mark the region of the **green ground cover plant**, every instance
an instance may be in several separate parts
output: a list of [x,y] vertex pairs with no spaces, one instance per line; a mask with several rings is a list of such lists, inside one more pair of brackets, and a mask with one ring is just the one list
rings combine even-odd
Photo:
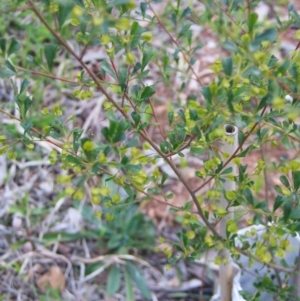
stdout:
[[[171,265],[182,259],[195,260],[211,249],[228,250],[232,258],[237,259],[242,254],[249,257],[251,263],[259,262],[268,267],[294,276],[297,270],[286,265],[283,258],[290,247],[288,237],[296,235],[300,228],[299,190],[300,186],[300,161],[298,156],[273,163],[272,169],[280,172],[280,185],[275,186],[276,196],[273,201],[257,197],[259,192],[266,184],[266,162],[262,159],[258,160],[255,169],[250,171],[244,161],[253,151],[260,151],[265,145],[298,151],[300,138],[298,121],[299,111],[299,73],[300,61],[299,44],[284,59],[277,57],[281,36],[293,26],[300,26],[300,16],[291,4],[275,3],[286,8],[286,16],[276,15],[272,22],[259,20],[255,9],[261,1],[198,1],[197,5],[191,1],[165,1],[163,12],[156,10],[157,1],[138,2],[125,0],[23,1],[2,1],[3,21],[0,25],[0,78],[11,85],[14,95],[14,102],[2,102],[0,106],[1,117],[15,122],[1,124],[0,151],[11,161],[32,160],[43,156],[39,142],[45,142],[54,147],[47,155],[52,165],[60,169],[56,177],[57,193],[52,205],[62,196],[70,199],[77,208],[84,197],[90,203],[81,211],[87,220],[103,230],[101,238],[96,230],[87,234],[107,246],[110,253],[127,254],[134,248],[154,250],[155,231],[152,222],[137,210],[141,202],[160,202],[171,206],[170,214],[178,215],[182,222],[182,229],[172,250],[164,250]],[[127,300],[134,300],[132,282],[136,283],[145,299],[150,300],[151,294],[138,267],[128,260],[123,270],[111,263],[107,281],[107,293],[113,296],[120,288],[122,276],[125,280]],[[221,54],[210,66],[212,72],[209,83],[203,83],[197,63],[199,52],[205,46],[200,35],[194,35],[194,28],[208,26],[219,45]],[[97,96],[100,104],[99,127],[91,132],[80,126],[80,117],[69,109],[68,102],[75,103],[78,110]],[[181,206],[172,205],[173,194],[164,189],[170,175],[156,167],[149,174],[147,170],[162,159],[190,195]],[[237,248],[234,241],[245,215],[249,225],[266,224],[266,234],[250,246],[246,242]],[[194,173],[200,184],[193,188],[182,172],[182,168],[174,164],[173,156],[178,155],[186,163],[187,153],[203,159],[203,165]],[[221,153],[221,143],[233,143],[233,138],[226,136],[224,125],[236,126],[239,131],[237,148],[231,153]],[[157,106],[161,101],[158,87],[162,87],[173,96],[167,97],[167,122],[159,120]],[[284,281],[269,292],[285,300],[292,300],[294,286],[287,289]],[[234,208],[242,208],[242,214],[237,213],[226,223],[226,237],[220,236],[218,223]],[[103,55],[94,65],[84,59],[90,49]],[[10,208],[11,212],[26,213],[27,200],[23,199],[20,205]],[[267,280],[257,288],[258,292],[251,300],[261,300],[259,292],[269,290]],[[225,191],[223,185],[226,180],[236,183],[237,189]],[[226,265],[229,259],[220,254],[215,259],[216,263]],[[48,87],[56,93],[45,102]],[[223,195],[229,205],[224,208],[219,201]],[[160,134],[159,139],[150,135],[153,128]],[[239,173],[233,174],[232,163],[237,167]],[[295,38],[300,39],[300,30],[295,30]],[[253,229],[247,236],[256,236]],[[38,214],[31,212],[35,217],[39,223]],[[51,239],[50,234],[44,239]]]

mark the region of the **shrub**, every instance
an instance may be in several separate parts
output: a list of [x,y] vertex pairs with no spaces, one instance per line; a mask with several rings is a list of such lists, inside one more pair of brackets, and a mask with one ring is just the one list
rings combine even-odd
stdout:
[[[8,124],[1,125],[0,152],[12,160],[21,159],[24,152],[37,156],[41,151],[37,146],[39,141],[45,141],[54,147],[48,155],[50,162],[69,173],[57,176],[57,183],[64,186],[64,195],[74,200],[79,200],[88,195],[96,217],[107,222],[114,220],[123,209],[139,201],[159,201],[171,206],[173,212],[183,212],[183,230],[178,235],[180,242],[173,247],[181,256],[172,259],[172,252],[167,252],[171,263],[182,258],[195,260],[208,249],[228,250],[216,258],[217,264],[226,264],[231,256],[236,259],[242,254],[269,267],[287,271],[284,262],[276,262],[274,254],[282,258],[288,249],[287,237],[298,233],[300,222],[299,199],[300,177],[298,156],[291,160],[283,158],[271,164],[265,149],[297,149],[300,139],[297,121],[299,112],[298,77],[300,58],[297,42],[294,50],[283,58],[278,57],[281,36],[294,25],[300,26],[300,17],[291,4],[285,17],[278,13],[272,22],[259,19],[255,9],[261,1],[200,1],[189,6],[183,1],[167,1],[161,5],[164,11],[158,11],[156,2],[84,0],[70,1],[4,1],[1,8],[7,16],[2,27],[0,77],[12,82],[15,104],[2,102],[0,110],[3,116],[17,122],[22,128]],[[147,175],[148,166],[155,166],[161,158],[190,194],[181,207],[172,205],[171,200],[174,196],[164,189],[169,175],[156,167]],[[266,224],[266,234],[250,246],[246,242],[238,249],[233,242],[246,213],[248,224]],[[185,161],[187,154],[201,158],[204,162],[195,174],[201,184],[194,188],[184,175],[181,167],[174,164],[172,157],[177,155]],[[202,28],[208,28],[217,43],[219,53],[209,67],[211,71],[202,77],[199,62],[206,46]],[[91,113],[99,120],[98,126],[89,133],[86,128],[80,126],[80,114],[70,110],[69,102],[80,112],[93,100]],[[230,153],[222,151],[221,144],[233,145],[234,139],[223,130],[225,125],[238,127],[238,146]],[[275,186],[276,195],[273,201],[268,194],[271,189],[268,177],[272,168],[280,173],[280,184]],[[249,155],[260,152],[262,156],[251,171],[246,164]],[[292,292],[285,289],[283,281],[274,293],[285,297]],[[163,103],[167,109],[166,120],[159,119],[158,105]],[[237,189],[225,190],[224,181],[236,184]],[[46,103],[46,92],[49,85],[55,93]],[[226,221],[223,236],[218,229],[218,222]],[[266,186],[266,194],[261,198],[258,193]],[[241,209],[242,213],[228,214],[235,208]],[[266,290],[266,280],[257,290]],[[109,183],[118,188],[111,190]],[[297,30],[294,37],[300,38]]]

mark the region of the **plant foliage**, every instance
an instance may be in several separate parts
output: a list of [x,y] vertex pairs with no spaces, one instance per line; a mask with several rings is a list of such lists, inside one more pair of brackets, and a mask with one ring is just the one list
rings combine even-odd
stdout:
[[[148,169],[162,159],[170,168],[190,194],[181,207],[172,207],[172,213],[183,212],[183,229],[178,235],[179,241],[173,247],[180,256],[173,259],[172,252],[166,252],[171,263],[183,258],[198,259],[206,250],[226,248],[234,258],[244,255],[267,266],[283,266],[275,258],[282,258],[289,248],[287,237],[296,235],[300,228],[299,192],[300,184],[300,161],[298,157],[273,163],[273,168],[280,172],[280,183],[275,188],[277,195],[273,203],[258,197],[259,182],[268,180],[261,177],[268,168],[263,158],[258,161],[254,170],[247,168],[246,160],[250,153],[261,150],[264,145],[298,150],[300,139],[298,120],[300,109],[298,87],[300,64],[300,53],[298,47],[283,59],[276,54],[280,44],[280,37],[293,25],[300,26],[300,16],[291,4],[288,8],[288,19],[279,15],[271,22],[261,21],[255,10],[260,1],[201,1],[196,5],[189,1],[166,1],[163,11],[157,11],[157,1],[136,2],[129,0],[24,1],[15,0],[2,3],[2,13],[7,14],[6,22],[0,25],[0,77],[11,83],[14,93],[14,104],[1,102],[0,112],[7,117],[18,122],[23,132],[10,124],[1,125],[0,152],[13,160],[23,157],[17,152],[21,142],[26,148],[25,152],[38,153],[37,141],[45,141],[56,146],[49,154],[49,161],[67,172],[57,177],[57,184],[64,187],[64,196],[80,202],[87,194],[96,219],[108,225],[115,224],[109,231],[116,231],[108,241],[108,248],[115,251],[145,244],[143,235],[147,233],[149,245],[154,233],[143,223],[151,223],[136,211],[135,203],[162,200],[167,204],[173,196],[164,189],[169,176],[157,167],[147,174]],[[87,102],[96,97],[104,98],[102,108],[105,121],[98,129],[95,136],[78,126],[77,118],[59,98],[44,106],[42,101],[46,85],[51,85],[61,93],[71,90],[70,101],[78,103]],[[113,265],[108,272],[107,291],[110,296],[119,291],[121,278],[125,278],[128,301],[133,299],[132,283],[137,284],[146,300],[152,297],[137,267],[129,262],[124,269]],[[194,36],[193,28],[211,28],[220,46],[220,57],[210,66],[212,73],[209,83],[205,85],[199,74],[197,61],[205,44],[200,35]],[[236,248],[234,243],[239,227],[239,221],[246,214],[250,215],[249,224],[266,224],[266,232],[262,239],[249,247]],[[204,160],[203,166],[194,173],[201,183],[195,190],[186,179],[181,168],[173,163],[172,157],[177,154],[184,159],[187,152]],[[239,130],[238,147],[233,154],[222,154],[219,146],[225,139],[228,144],[233,142],[225,133],[224,124],[236,125]],[[233,208],[243,208],[243,214],[235,216],[227,222],[226,237],[221,237],[216,225]],[[89,49],[96,49],[103,54],[96,68],[83,59]],[[157,104],[165,101],[168,109],[166,125],[162,125],[158,119]],[[290,300],[291,291],[283,284],[271,289],[284,300]],[[236,182],[236,191],[224,191],[224,180]],[[19,33],[12,37],[7,30],[16,14],[15,26]],[[164,100],[159,90],[161,86],[173,96]],[[269,282],[265,280],[257,288],[258,292],[266,290]],[[228,208],[223,208],[219,200],[223,195],[229,203]],[[231,162],[237,166],[239,172],[236,176],[228,166]],[[159,140],[152,138],[150,131],[153,127],[160,135]],[[215,259],[217,264],[226,263],[227,258],[219,256]],[[63,70],[56,72],[61,60],[65,60]],[[13,106],[18,109],[18,116],[13,115]],[[35,27],[24,21],[29,18]],[[204,194],[198,192],[207,187]]]

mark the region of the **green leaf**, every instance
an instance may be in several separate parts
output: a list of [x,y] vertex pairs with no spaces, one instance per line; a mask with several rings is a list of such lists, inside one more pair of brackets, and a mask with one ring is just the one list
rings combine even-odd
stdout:
[[185,8],[180,17],[180,19],[181,19],[191,14],[192,12],[190,8],[188,7],[186,8]]
[[123,140],[126,138],[125,133],[125,132],[128,127],[128,123],[126,122],[127,121],[123,119],[120,121],[110,120],[110,122],[109,127],[104,127],[101,131],[101,132],[107,140],[111,143],[115,143]]
[[280,206],[281,208],[281,206],[284,202],[285,198],[283,196],[279,195],[277,195],[277,198],[276,196],[275,201],[273,207],[273,212],[275,212]]
[[154,52],[150,49],[145,48],[143,52],[143,56],[142,61],[141,68],[142,72],[144,69],[150,61],[154,55]]
[[53,66],[55,57],[56,57],[57,47],[57,45],[53,44],[46,44],[44,50],[45,55],[48,66],[50,71],[52,71]]
[[120,68],[119,71],[119,81],[122,92],[123,91],[126,89],[127,73],[127,69],[123,68]]
[[167,175],[164,171],[162,177],[161,181],[160,186],[164,186],[163,185],[168,178],[169,177],[168,174]]
[[133,291],[133,287],[132,285],[130,276],[128,271],[127,270],[127,266],[124,273],[125,278],[125,282],[126,296],[126,301],[134,301],[135,299]]
[[279,185],[275,185],[275,187],[274,187],[276,192],[280,194],[283,194],[282,191],[281,187]]
[[109,74],[113,79],[117,80],[117,79],[116,75],[114,71],[107,61],[106,60],[103,60],[102,64],[101,62],[101,69],[105,72]]
[[22,94],[28,86],[30,83],[27,79],[24,79],[22,82],[20,90],[20,92],[18,93]]
[[143,166],[141,165],[143,164],[129,164],[125,165],[126,170],[132,172],[134,174],[135,174],[141,170]]
[[61,29],[67,18],[72,9],[73,4],[69,2],[64,3],[62,2],[61,2],[62,4],[59,5],[59,8],[57,13],[57,17],[59,25],[59,29]]
[[149,70],[144,70],[144,71],[140,73],[137,77],[137,79],[142,79],[148,76]]
[[281,177],[280,175],[280,180],[283,185],[288,188],[290,188],[290,185],[288,180],[286,176],[282,175]]
[[243,77],[247,77],[251,75],[254,76],[258,77],[261,76],[261,72],[258,68],[254,66],[249,66],[251,67],[247,68],[243,74]]
[[[156,195],[160,193],[160,192],[158,188],[148,188],[147,191],[148,194],[150,195],[154,194],[152,195]],[[150,197],[149,201],[151,199]]]
[[84,9],[85,8],[84,4],[82,0],[74,0],[74,1],[76,4]]
[[177,24],[176,15],[173,13],[170,15],[171,20],[176,27]]
[[133,121],[134,119],[135,125],[136,126],[138,126],[139,122],[140,122],[141,118],[140,114],[139,114],[134,111],[131,113],[131,114]]
[[289,229],[293,232],[299,232],[300,230],[300,223],[298,222],[299,223],[295,223],[288,226]]
[[5,55],[6,51],[6,42],[7,40],[3,38],[1,38],[0,41],[0,48],[2,51],[3,55]]
[[112,296],[119,290],[121,282],[121,275],[120,270],[117,266],[113,265],[110,269],[107,280],[106,291],[109,296]]
[[185,123],[186,123],[186,119],[185,112],[181,109],[178,111],[178,115],[181,117],[184,122]]
[[248,29],[250,34],[252,33],[255,25],[258,19],[258,14],[256,13],[251,13],[249,14],[248,15]]
[[300,208],[293,208],[293,209],[289,217],[290,219],[295,220],[300,220]]
[[59,242],[67,242],[74,241],[85,238],[94,238],[94,239],[99,237],[97,231],[97,234],[95,233],[85,231],[83,232],[72,234],[74,233],[68,233],[60,231],[59,232],[55,232],[47,233],[43,236],[43,240],[48,243]]
[[1,68],[0,71],[0,78],[9,78],[15,75],[16,73],[11,70],[6,68],[4,69]]
[[20,94],[16,97],[16,102],[18,106],[20,113],[21,118],[24,120],[27,112],[32,104],[32,100],[29,96],[25,96]]
[[139,143],[138,139],[134,139],[130,141],[123,147],[126,148],[136,147],[140,144]]
[[290,201],[288,201],[284,203],[283,208],[283,216],[284,222],[287,222],[289,218],[292,211],[292,205]]
[[257,149],[257,146],[253,145],[249,145],[246,149],[237,155],[237,157],[245,157],[249,151],[254,150],[252,149]]
[[116,143],[121,141],[125,139],[126,138],[125,133],[125,132],[128,128],[128,122],[127,124],[126,120],[122,119],[118,124],[117,130],[114,134],[113,143]]
[[137,62],[134,67],[132,73],[133,74],[134,74],[139,70],[141,69],[141,63],[139,62]]
[[21,47],[20,43],[17,40],[13,39],[12,39],[8,49],[8,56],[9,56],[20,49]]
[[180,129],[174,131],[169,133],[168,135],[170,143],[172,144],[172,149],[175,150],[181,145],[184,140],[184,139],[186,136],[186,132],[185,130],[180,128]]
[[147,87],[144,87],[141,93],[141,97],[139,98],[144,99],[145,99],[150,97],[155,94],[155,90],[150,86],[145,86]]
[[203,88],[202,86],[201,92],[205,99],[206,100],[210,103],[211,103],[212,99],[211,91],[209,86],[204,86]]
[[275,28],[269,28],[260,34],[256,35],[254,39],[254,44],[259,44],[264,41],[269,41],[271,42],[276,40],[277,38],[277,32]]
[[16,70],[10,61],[8,60],[5,61],[5,66],[12,71],[16,73],[18,72]]
[[190,149],[192,155],[197,156],[203,155],[204,151],[205,150],[201,147],[199,147],[191,146]]
[[114,0],[114,1],[109,3],[109,5],[114,6],[118,6],[122,5],[127,4],[131,1],[129,0]]
[[193,66],[196,61],[196,59],[192,57],[191,56],[190,62],[191,66],[192,64]]
[[183,207],[183,209],[184,211],[191,210],[191,209],[193,205],[193,201],[189,201],[185,203]]
[[165,154],[168,153],[169,150],[172,150],[172,146],[169,142],[165,141],[161,141],[160,143],[160,147],[161,151]]
[[294,189],[296,192],[299,188],[300,186],[300,171],[293,171],[292,174]]
[[70,163],[75,164],[77,165],[82,163],[82,159],[75,157],[71,155],[68,155],[65,157],[66,163]]
[[144,278],[141,272],[138,267],[130,262],[128,262],[126,266],[128,272],[131,278],[136,284],[138,288],[139,289],[146,300],[151,300],[151,294],[147,286]]
[[269,100],[271,100],[271,96],[269,93],[267,94],[263,97],[262,98],[257,108],[256,107],[256,112],[257,112],[261,109],[266,106]]
[[144,215],[142,214],[138,214],[132,217],[127,225],[125,232],[126,233],[130,236],[133,236],[137,234],[137,229],[139,229],[143,228],[144,219]]
[[235,53],[238,51],[238,48],[236,44],[231,41],[225,41],[223,45],[223,47],[227,50],[232,52]]
[[289,8],[289,13],[292,18],[293,16],[293,18],[298,25],[300,24],[300,17],[298,13],[293,6],[294,5],[290,5]]
[[130,35],[132,36],[136,34],[139,30],[140,26],[139,26],[138,22],[134,21],[131,26]]
[[31,122],[30,122],[25,121],[21,123],[21,125],[24,129],[24,136],[27,134],[31,135],[29,133],[33,125]]
[[80,144],[80,140],[79,140],[83,132],[83,129],[75,128],[73,131],[73,149],[75,153],[77,152]]
[[229,167],[225,169],[221,172],[221,175],[229,174],[232,173],[232,169],[233,171],[232,167]]
[[145,13],[147,8],[147,3],[143,2],[141,2],[140,5],[140,7],[143,18],[145,17]]
[[178,39],[183,36],[187,35],[188,32],[190,27],[191,27],[191,24],[186,24],[186,26],[185,24],[181,30],[178,35]]
[[167,113],[169,114],[167,115],[168,117],[169,125],[173,125],[172,124],[174,117],[174,112],[171,111]]
[[246,188],[243,193],[243,194],[245,197],[248,203],[252,205],[254,204],[253,197],[251,190],[248,188]]
[[231,88],[229,91],[228,89],[227,98],[227,105],[231,113],[235,112],[234,111],[233,103],[234,99],[234,98]]
[[168,69],[172,70],[174,69],[170,69],[171,67],[170,68],[169,63],[170,59],[168,55],[164,54],[164,56],[162,58],[163,68],[165,72],[167,68]]
[[223,59],[222,62],[223,69],[224,71],[227,76],[231,76],[233,68],[233,61],[231,57],[225,59]]
[[131,27],[131,32],[130,32],[132,39],[131,37],[131,41],[130,45],[131,49],[132,49],[139,46],[140,41],[141,37],[141,34],[146,30],[141,26],[137,23],[139,22],[134,21]]
[[257,175],[254,179],[254,185],[252,187],[254,191],[256,194],[260,192],[263,186],[264,182],[264,178],[262,174]]

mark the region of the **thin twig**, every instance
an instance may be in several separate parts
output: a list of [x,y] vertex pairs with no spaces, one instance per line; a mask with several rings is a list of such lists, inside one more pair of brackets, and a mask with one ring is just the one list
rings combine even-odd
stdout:
[[166,137],[160,125],[154,109],[151,99],[149,97],[148,101],[149,99],[149,103],[151,107],[152,112],[152,116],[153,116],[155,120],[158,125],[159,130],[163,139],[166,139]]
[[300,47],[300,41],[299,41],[295,49],[296,50],[298,50]]
[[293,92],[290,88],[280,81],[273,76],[273,77],[276,81],[279,86],[284,90],[290,94],[293,98],[298,100],[299,102],[300,100],[300,95]]
[[251,2],[250,1],[252,0],[247,0],[247,14],[249,15],[251,12]]
[[190,146],[192,142],[196,137],[197,135],[195,134],[191,136],[188,142],[180,147],[176,152],[172,152],[167,154],[166,157],[170,157],[176,154],[177,154],[185,149]]
[[55,14],[53,12],[52,16],[54,21],[55,27],[55,29],[58,33],[59,29],[58,22]]
[[152,266],[146,261],[142,259],[132,255],[126,254],[120,254],[114,255],[116,254],[112,255],[103,255],[92,258],[86,258],[77,256],[73,256],[69,259],[73,262],[82,262],[86,264],[96,263],[99,262],[107,260],[112,260],[116,259],[121,260],[127,260],[134,261],[139,262],[137,263],[150,267]]
[[246,34],[247,32],[240,27],[242,26],[237,25],[235,21],[231,15],[225,10],[215,1],[213,1],[216,6],[229,18],[234,25],[242,31],[242,34]]
[[196,78],[197,82],[201,85],[202,85],[202,81],[201,80],[197,74],[189,60],[184,52],[180,47],[179,43],[178,43],[167,29],[158,16],[155,11],[152,7],[149,1],[148,4],[148,5],[157,20],[158,23],[161,27],[166,33],[174,44],[175,44],[178,49],[182,54],[184,59],[188,65],[190,69]]
[[[288,268],[271,263],[264,263],[265,265],[278,271],[280,271],[286,273],[292,273],[295,271],[291,268]],[[257,257],[252,255],[249,251],[243,250],[239,248],[235,248],[238,252],[250,258],[250,257],[256,261],[259,262],[261,262],[261,259]]]
[[88,48],[89,44],[87,43],[84,47],[80,55],[80,59],[82,60]]
[[[253,132],[257,126],[258,126],[259,122],[256,122],[252,127],[248,133],[240,144],[236,150],[228,159],[223,165],[222,167],[222,171],[231,161],[231,160],[235,158],[235,157],[241,149],[246,141],[247,141],[249,137]],[[200,190],[215,178],[215,176],[212,176],[197,188],[193,191],[194,193]],[[261,116],[263,116],[264,113],[267,107],[268,106],[265,106],[262,111],[260,115]]]
[[25,69],[21,67],[16,67],[15,65],[15,69],[22,71],[31,73],[32,75],[39,76],[56,80],[63,82],[69,83],[71,84],[78,85],[78,82],[73,80],[71,80],[64,78],[58,77],[53,75],[31,70]]
[[4,9],[0,11],[4,14],[6,14],[10,12],[14,12],[21,11],[19,12],[30,10],[30,7],[28,6],[24,6],[20,7],[15,7],[7,9],[4,10]]

